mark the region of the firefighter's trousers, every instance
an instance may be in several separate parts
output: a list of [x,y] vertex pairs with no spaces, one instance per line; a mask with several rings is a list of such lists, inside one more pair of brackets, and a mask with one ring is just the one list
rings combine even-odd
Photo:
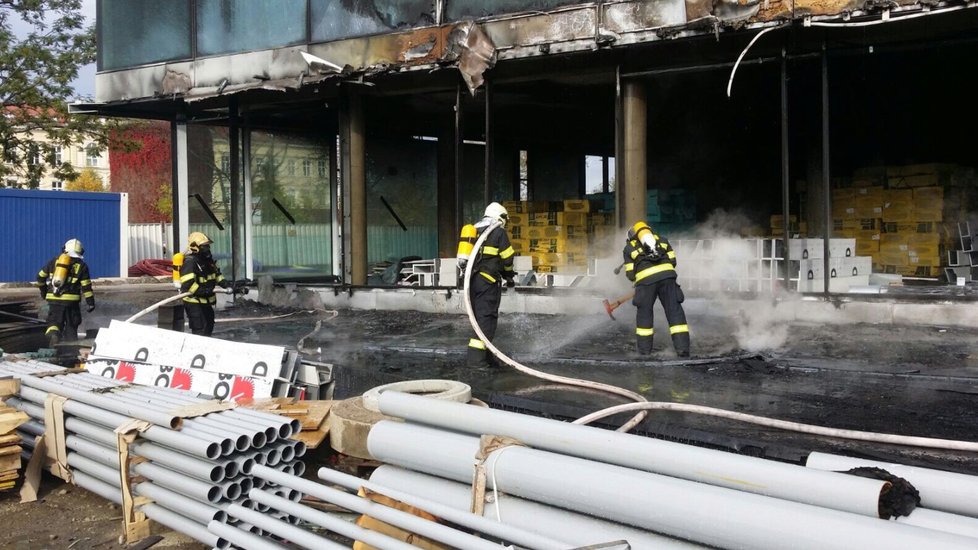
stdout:
[[214,306],[210,304],[194,303],[183,302],[184,307],[192,334],[207,336],[211,336],[215,325],[215,319]]
[[82,320],[80,306],[80,302],[48,300],[49,310],[47,318],[47,323],[46,336],[51,347],[61,341],[74,341],[78,339],[78,329]]
[[[494,338],[498,321],[498,312],[501,300],[502,289],[499,282],[491,282],[479,273],[473,273],[469,288],[471,302],[474,315],[479,326],[486,338],[490,341]],[[472,367],[481,366],[490,366],[495,364],[483,341],[473,334],[469,341],[467,352],[467,365]]]
[[676,351],[681,356],[688,356],[690,348],[690,337],[685,314],[682,305],[682,292],[675,278],[669,278],[649,284],[640,284],[635,287],[635,295],[632,303],[637,307],[636,324],[637,345],[639,354],[646,355],[652,353],[653,341],[653,307],[656,301],[661,301],[670,329],[671,338]]

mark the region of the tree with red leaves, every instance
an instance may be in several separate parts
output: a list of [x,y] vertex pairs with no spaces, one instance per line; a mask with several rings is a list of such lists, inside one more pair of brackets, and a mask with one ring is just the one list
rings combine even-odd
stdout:
[[124,192],[129,194],[129,219],[131,223],[172,222],[172,172],[170,126],[168,122],[154,121],[138,121],[130,124],[112,133],[109,144],[109,160],[111,168],[110,187],[112,192]]

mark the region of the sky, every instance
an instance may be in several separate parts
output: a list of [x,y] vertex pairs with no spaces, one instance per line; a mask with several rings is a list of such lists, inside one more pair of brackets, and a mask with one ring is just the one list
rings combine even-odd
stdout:
[[[78,76],[73,82],[76,97],[73,99],[90,98],[94,98],[95,90],[95,81],[96,65],[93,63],[80,68]],[[86,24],[94,24],[96,17],[96,0],[82,0],[82,13],[86,18]],[[24,23],[17,18],[12,18],[11,23],[11,27],[14,33],[18,35],[26,34],[30,30],[30,26]]]

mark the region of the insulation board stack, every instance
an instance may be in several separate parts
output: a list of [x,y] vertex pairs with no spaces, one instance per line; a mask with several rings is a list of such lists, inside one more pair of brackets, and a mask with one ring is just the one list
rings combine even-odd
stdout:
[[941,275],[947,259],[944,252],[957,244],[956,222],[965,219],[973,198],[975,178],[974,170],[946,164],[918,164],[892,167],[868,167],[856,171],[849,187],[834,189],[832,193],[834,236],[857,239],[857,255],[873,257],[874,271],[911,276],[935,277]]
[[[696,218],[696,204],[695,197],[690,191],[683,189],[648,189],[647,194],[647,222],[659,233],[668,238],[677,236],[683,233],[687,233],[693,228]],[[629,220],[629,224],[634,222]]]
[[564,201],[509,201],[502,203],[509,213],[509,223],[507,227],[512,245],[517,254],[531,256],[534,271],[545,273],[582,273],[586,271],[588,248],[588,215],[591,210],[589,200],[566,200]]
[[[796,215],[789,215],[789,234],[800,237],[806,237],[808,233],[808,226],[806,222],[799,222]],[[785,227],[784,222],[784,216],[779,214],[771,215],[770,222],[770,235],[776,238],[783,236]]]

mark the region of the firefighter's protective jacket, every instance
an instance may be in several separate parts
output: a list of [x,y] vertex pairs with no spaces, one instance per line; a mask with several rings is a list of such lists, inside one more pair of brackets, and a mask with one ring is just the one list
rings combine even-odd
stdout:
[[211,256],[205,256],[198,253],[186,253],[184,262],[180,269],[181,293],[188,292],[192,295],[182,298],[185,303],[216,304],[215,286],[219,285],[223,287],[227,286],[225,279],[219,268]]
[[71,302],[79,303],[83,297],[89,306],[94,306],[95,302],[88,266],[84,261],[78,258],[71,258],[68,270],[68,275],[59,293],[55,293],[54,288],[49,284],[58,260],[58,255],[49,261],[37,274],[36,283],[40,290],[45,292],[45,300],[67,303]]
[[634,238],[627,240],[623,250],[624,264],[627,278],[636,286],[655,283],[662,280],[678,277],[675,268],[677,264],[676,254],[666,238],[653,234],[657,248],[653,251],[648,250],[641,242]]
[[[515,253],[504,227],[496,227],[485,240],[480,250],[475,251],[475,264],[472,269],[473,277],[482,277],[493,284],[501,279],[512,280],[515,275],[513,268],[513,257]],[[480,236],[488,227],[492,223],[491,220],[484,219],[475,225],[477,231]]]

